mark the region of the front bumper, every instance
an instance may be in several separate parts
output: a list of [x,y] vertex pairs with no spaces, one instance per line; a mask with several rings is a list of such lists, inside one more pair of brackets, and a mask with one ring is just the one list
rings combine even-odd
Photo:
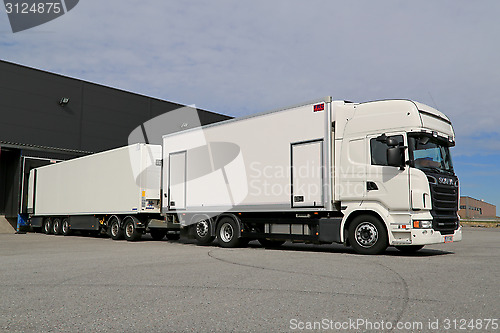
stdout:
[[462,228],[461,226],[456,230],[455,230],[453,234],[448,234],[444,235],[439,231],[432,229],[413,229],[402,231],[393,231],[393,235],[391,245],[424,245],[444,243],[453,242],[457,242],[462,240]]

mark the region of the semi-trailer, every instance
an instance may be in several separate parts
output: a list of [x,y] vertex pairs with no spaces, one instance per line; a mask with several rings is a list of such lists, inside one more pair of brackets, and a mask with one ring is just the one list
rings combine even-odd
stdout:
[[161,145],[137,144],[119,148],[58,163],[30,170],[27,208],[32,228],[51,234],[61,234],[68,235],[73,231],[77,231],[96,234],[106,232],[114,239],[125,238],[130,241],[138,240],[147,231],[156,239],[162,239],[166,234],[169,239],[179,239],[179,227],[165,222],[164,218],[160,213]]
[[[107,209],[106,199],[115,189],[115,185],[78,171],[78,180],[93,190],[82,191],[77,198],[56,193],[77,192],[78,184],[56,181],[59,174],[47,170],[65,165],[66,172],[73,173],[71,164],[85,159],[93,165],[91,156],[39,168],[30,175],[30,194],[33,198],[32,225],[43,226],[52,223],[52,231],[57,232],[57,218],[72,231],[83,218],[96,230],[107,230],[113,235],[113,225],[131,241],[148,231],[184,229],[201,244],[208,244],[216,239],[221,247],[244,246],[249,240],[257,240],[266,247],[278,246],[287,241],[321,244],[342,243],[363,254],[379,254],[391,245],[403,251],[416,251],[428,244],[454,242],[462,240],[462,231],[457,214],[459,193],[458,180],[453,168],[449,147],[456,145],[453,127],[447,116],[432,107],[409,100],[388,100],[360,103],[333,101],[331,97],[326,98],[286,108],[212,124],[163,136],[162,146],[138,145],[158,153],[154,158],[148,157],[149,164],[139,176],[149,179],[155,178],[155,196],[145,195],[136,177],[129,176],[137,187],[136,204],[121,211]],[[88,202],[84,213],[78,209],[64,210],[79,201]],[[47,192],[39,189],[40,177],[44,186],[51,188],[53,181],[61,186]],[[96,188],[100,188],[108,191],[108,195],[96,195]],[[127,176],[115,173],[116,180]],[[40,199],[44,210],[38,207]]]

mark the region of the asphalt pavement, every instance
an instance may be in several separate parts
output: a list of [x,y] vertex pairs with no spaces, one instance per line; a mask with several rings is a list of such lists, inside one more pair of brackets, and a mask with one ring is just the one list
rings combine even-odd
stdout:
[[248,248],[224,249],[216,245],[198,246],[189,240],[171,241],[153,241],[147,237],[136,243],[80,236],[59,236],[29,233],[0,235],[0,331],[5,332],[240,332],[308,332],[314,331],[351,332],[369,331],[378,332],[429,332],[500,331],[500,229],[465,228],[463,242],[428,246],[413,255],[405,255],[391,247],[381,256],[367,256],[355,254],[352,249],[339,245],[320,246],[287,243],[279,249],[265,249],[252,241]]

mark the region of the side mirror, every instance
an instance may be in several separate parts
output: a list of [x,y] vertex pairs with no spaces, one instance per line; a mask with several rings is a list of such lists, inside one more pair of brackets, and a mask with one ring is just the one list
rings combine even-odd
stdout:
[[387,146],[392,147],[398,146],[399,144],[399,143],[395,138],[391,137],[387,137],[386,142]]
[[394,147],[389,147],[387,150],[387,161],[389,166],[400,167],[401,170],[404,170],[404,156],[403,154],[404,150],[400,147],[392,146]]

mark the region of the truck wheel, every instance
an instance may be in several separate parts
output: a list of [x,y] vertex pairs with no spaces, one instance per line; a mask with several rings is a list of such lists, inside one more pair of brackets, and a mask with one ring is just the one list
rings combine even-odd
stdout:
[[275,248],[279,247],[285,243],[287,241],[283,240],[274,240],[263,238],[259,238],[258,241],[263,247],[268,248]]
[[126,240],[129,241],[135,241],[139,240],[142,236],[142,233],[139,232],[135,226],[135,225],[134,221],[132,217],[126,217],[124,221],[124,235]]
[[124,235],[123,229],[120,226],[120,222],[117,217],[112,217],[110,221],[108,222],[109,228],[109,233],[110,237],[114,240],[118,240],[123,239]]
[[213,242],[213,241],[215,237],[211,236],[210,229],[211,227],[210,222],[211,224],[210,219],[203,219],[195,224],[194,229],[194,235],[196,240],[199,245],[207,245]]
[[348,235],[350,243],[353,248],[357,253],[370,255],[383,253],[388,245],[388,236],[385,227],[379,219],[371,215],[360,215],[353,220],[349,228]]
[[62,221],[61,231],[64,236],[67,236],[71,234],[71,232],[69,224],[69,220],[68,218],[64,218]]
[[52,226],[52,231],[54,235],[61,235],[61,219],[59,218],[54,218]]
[[150,229],[150,234],[153,239],[153,240],[158,241],[162,240],[165,236],[166,235],[166,231],[159,229]]
[[46,218],[44,221],[43,228],[44,233],[47,234],[51,234],[52,232],[52,220],[50,218]]
[[180,233],[167,233],[166,236],[168,240],[179,240],[180,238]]
[[424,245],[410,245],[408,246],[395,246],[395,248],[404,253],[413,253],[417,251],[418,251],[424,247]]
[[236,237],[238,225],[232,218],[226,217],[221,219],[218,225],[217,231],[217,235],[218,241],[220,246],[228,248],[237,247],[241,245],[241,240]]

